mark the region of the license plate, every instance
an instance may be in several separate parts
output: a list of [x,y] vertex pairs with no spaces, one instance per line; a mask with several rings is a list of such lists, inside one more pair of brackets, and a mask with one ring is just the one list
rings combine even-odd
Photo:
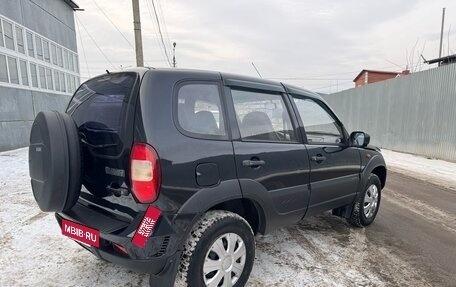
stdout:
[[99,237],[100,233],[98,230],[76,223],[62,218],[62,234],[82,243],[90,245],[99,248]]

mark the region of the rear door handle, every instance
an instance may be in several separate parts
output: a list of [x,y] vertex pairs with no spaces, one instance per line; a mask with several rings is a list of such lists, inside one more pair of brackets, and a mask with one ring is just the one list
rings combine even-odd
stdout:
[[326,160],[326,157],[320,154],[319,154],[315,156],[313,156],[312,155],[311,160],[316,162],[319,163],[320,163]]
[[242,161],[242,163],[243,166],[252,167],[257,167],[262,166],[266,164],[266,162],[262,160],[246,160]]

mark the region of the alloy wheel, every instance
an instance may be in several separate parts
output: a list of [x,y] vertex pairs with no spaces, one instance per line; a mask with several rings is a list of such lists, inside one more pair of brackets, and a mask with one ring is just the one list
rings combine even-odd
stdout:
[[367,190],[365,194],[363,207],[363,211],[366,218],[371,218],[375,213],[377,209],[378,205],[378,201],[379,197],[378,188],[375,184],[371,184]]

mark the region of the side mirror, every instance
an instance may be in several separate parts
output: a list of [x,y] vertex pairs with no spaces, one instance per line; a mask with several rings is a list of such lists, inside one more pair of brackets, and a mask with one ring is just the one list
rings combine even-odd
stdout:
[[370,135],[361,131],[354,131],[356,132],[352,132],[350,136],[350,141],[353,146],[363,147],[367,146],[370,142]]

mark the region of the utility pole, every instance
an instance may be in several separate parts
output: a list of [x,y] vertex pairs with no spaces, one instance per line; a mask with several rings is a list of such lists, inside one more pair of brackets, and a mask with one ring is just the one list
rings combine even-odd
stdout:
[[177,66],[175,55],[176,42],[174,42],[173,45],[173,63],[172,63],[174,68],[178,67]]
[[[441,31],[440,40],[439,57],[440,59],[442,55],[443,34],[444,30],[445,11],[445,8],[443,8],[442,15]],[[438,65],[440,66],[440,61]]]
[[139,0],[132,0],[133,12],[133,19],[134,27],[135,39],[136,59],[136,63],[138,67],[143,67],[144,65],[143,52],[142,42],[141,27],[140,17],[139,6]]

